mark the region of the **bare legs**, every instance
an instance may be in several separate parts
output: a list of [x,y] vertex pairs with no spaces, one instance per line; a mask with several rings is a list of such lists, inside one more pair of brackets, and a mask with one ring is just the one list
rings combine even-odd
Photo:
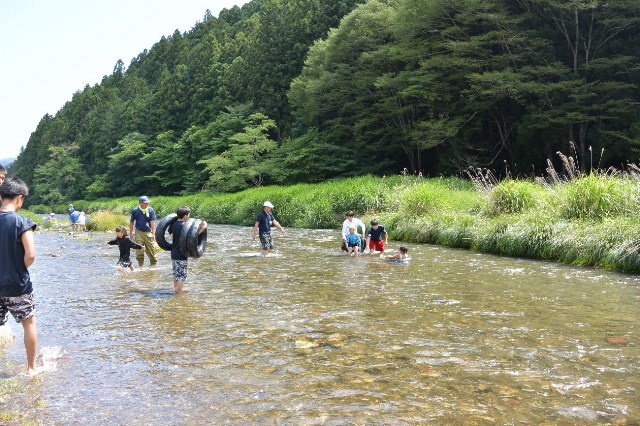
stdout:
[[182,292],[184,287],[185,281],[181,281],[177,280],[174,279],[173,284],[174,282],[174,291],[177,295],[178,294]]
[[38,340],[37,336],[36,321],[35,314],[21,322],[24,333],[24,342],[27,359],[27,368],[26,375],[33,375],[37,374],[36,367],[36,357]]

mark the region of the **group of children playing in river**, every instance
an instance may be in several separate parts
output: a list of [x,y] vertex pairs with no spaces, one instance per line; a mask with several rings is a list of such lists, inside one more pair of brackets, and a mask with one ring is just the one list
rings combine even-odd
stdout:
[[[369,228],[368,233],[365,225],[362,221],[356,218],[354,211],[349,211],[342,227],[342,245],[341,250],[352,256],[357,256],[361,253],[368,251],[372,254],[379,254],[383,257],[388,238],[388,234],[384,226],[379,224],[378,219],[372,219],[370,223],[371,227]],[[402,245],[397,254],[384,257],[389,260],[409,260],[408,249]],[[358,228],[362,228],[362,235],[357,232]]]
[[[384,226],[379,224],[378,219],[372,219],[368,233],[366,233],[366,227],[362,221],[356,218],[353,211],[347,212],[347,218],[343,223],[342,233],[343,239],[341,250],[352,256],[356,256],[368,250],[371,254],[379,254],[388,260],[409,260],[408,249],[403,246],[399,247],[399,252],[393,255],[387,256],[384,255],[385,248],[388,240],[388,234]],[[116,233],[116,238],[107,242],[110,245],[118,245],[120,254],[117,264],[118,268],[127,268],[132,271],[134,270],[130,257],[130,249],[144,249],[141,245],[131,240],[127,235],[126,229],[122,226],[118,226],[115,231]],[[356,232],[359,226],[362,230],[362,235]],[[365,233],[367,236],[365,240]]]

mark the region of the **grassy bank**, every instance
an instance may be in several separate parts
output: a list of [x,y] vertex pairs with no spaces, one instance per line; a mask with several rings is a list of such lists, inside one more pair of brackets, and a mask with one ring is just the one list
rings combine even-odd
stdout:
[[[478,181],[453,178],[426,179],[408,176],[351,178],[312,185],[256,188],[233,194],[201,194],[178,197],[152,196],[152,205],[161,216],[174,212],[179,205],[186,204],[192,208],[194,217],[203,218],[214,224],[251,225],[264,200],[268,199],[275,204],[274,214],[285,227],[338,228],[348,210],[355,210],[365,222],[376,216],[389,229],[391,238],[395,240],[437,244],[495,254],[549,260],[578,265],[596,266],[619,271],[640,272],[640,257],[637,250],[640,245],[640,181],[632,176],[620,174],[592,174],[552,183],[509,179],[489,185],[478,185]],[[92,212],[91,216],[98,229],[112,230],[119,222],[127,223],[127,214],[137,203],[136,198],[128,198],[74,202],[76,208]]]

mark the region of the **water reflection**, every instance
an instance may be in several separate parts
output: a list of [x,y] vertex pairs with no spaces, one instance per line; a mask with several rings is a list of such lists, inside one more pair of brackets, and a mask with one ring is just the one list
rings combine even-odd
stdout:
[[[189,263],[190,293],[173,296],[169,254],[161,254],[157,267],[116,275],[117,253],[105,244],[110,234],[90,234],[84,238],[71,238],[69,234],[41,233],[37,235],[39,257],[31,272],[38,294],[40,347],[61,347],[65,354],[57,360],[57,368],[33,381],[25,380],[15,406],[47,424],[369,424],[604,424],[631,424],[640,420],[637,382],[640,362],[638,336],[640,285],[636,277],[540,262],[495,257],[425,245],[410,245],[411,264],[394,264],[370,256],[348,257],[339,255],[337,231],[289,230],[287,237],[275,236],[276,257],[262,258],[248,228],[212,226],[206,256]],[[17,340],[2,357],[15,363],[1,371],[15,374],[21,367],[23,349]]]

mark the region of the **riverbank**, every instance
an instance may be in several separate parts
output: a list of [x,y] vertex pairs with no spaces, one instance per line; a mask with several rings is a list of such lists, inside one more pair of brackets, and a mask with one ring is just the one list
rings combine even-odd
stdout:
[[[215,194],[205,193],[175,197],[154,196],[151,204],[161,217],[174,211],[179,206],[185,204],[191,207],[193,216],[205,219],[210,223],[252,226],[257,213],[266,199],[275,204],[274,213],[283,226],[319,229],[334,229],[339,227],[347,210],[355,210],[366,223],[375,216],[389,229],[392,240],[434,244],[501,255],[555,261],[569,264],[600,267],[617,271],[640,272],[640,219],[640,181],[634,175],[620,174],[585,174],[568,180],[557,179],[553,182],[509,179],[500,182],[483,179],[436,178],[432,179],[410,176],[376,177],[369,176],[311,184],[302,184],[286,187],[262,187],[231,194]],[[74,202],[76,208],[91,212],[98,229],[102,228],[99,212],[112,212],[120,221],[136,203],[135,197]],[[108,221],[105,231],[114,228],[113,220],[106,215],[101,221]]]

